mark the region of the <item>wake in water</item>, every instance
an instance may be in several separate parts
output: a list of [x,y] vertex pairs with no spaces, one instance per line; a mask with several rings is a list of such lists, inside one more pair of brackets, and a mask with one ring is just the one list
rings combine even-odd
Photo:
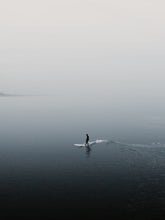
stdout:
[[[127,143],[110,140],[104,140],[96,139],[98,140],[88,142],[88,144],[85,143],[81,144],[74,144],[74,146],[81,148],[83,147],[86,151],[86,156],[89,157],[90,157],[92,148],[91,146],[104,143],[105,144],[109,146],[110,148],[112,147],[118,150],[120,151],[118,152],[133,152],[143,157],[145,152],[147,152],[148,155],[148,149],[151,154],[154,152],[155,154],[155,150],[158,151],[156,149],[165,148],[165,144],[162,144],[158,142],[151,143],[145,144],[141,144]],[[158,152],[160,152],[159,150]]]
[[137,144],[133,143],[129,144],[130,143],[124,143],[116,141],[112,142],[114,143],[122,146],[135,147],[165,147],[165,144],[163,143],[156,142],[145,144]]
[[110,140],[103,140],[97,139],[97,140],[89,142],[88,141],[88,145],[84,144],[86,143],[78,144],[74,144],[74,146],[81,147],[90,146],[102,143],[110,144],[114,144],[122,146],[133,147],[165,147],[165,144],[157,142],[146,144],[140,144],[130,143],[132,144],[121,142]]

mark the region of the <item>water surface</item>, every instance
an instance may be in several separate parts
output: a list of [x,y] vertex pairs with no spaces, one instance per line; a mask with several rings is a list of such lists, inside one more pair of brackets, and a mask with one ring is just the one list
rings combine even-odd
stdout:
[[[97,99],[88,104],[83,100],[78,100],[74,98],[66,99],[62,97],[50,96],[52,97],[32,97],[6,97],[0,98],[0,197],[1,211],[0,216],[27,216],[31,217],[40,216],[45,216],[81,218],[92,218],[101,217],[106,219],[108,217],[134,219],[151,218],[160,219],[164,219],[165,191],[165,149],[164,126],[164,114],[157,108],[145,108],[137,111],[136,106],[128,106],[123,103],[114,102],[110,105],[103,102],[98,104]],[[89,147],[74,146],[74,144],[83,144],[85,141],[85,133],[89,134],[91,142],[98,142]],[[108,140],[102,142],[95,140]]]

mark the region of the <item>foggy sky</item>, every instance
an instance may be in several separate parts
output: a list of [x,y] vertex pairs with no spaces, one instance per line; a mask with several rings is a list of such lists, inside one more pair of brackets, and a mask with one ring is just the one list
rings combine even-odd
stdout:
[[0,46],[1,50],[0,57],[0,92],[23,94],[50,94],[79,96],[82,97],[87,95],[92,98],[99,98],[104,97],[112,99],[117,98],[122,99],[126,97],[132,99],[156,100],[164,98],[165,88],[164,90],[165,68],[164,62],[165,56],[165,12],[164,14],[165,2],[161,0],[73,0],[2,0],[0,8]]

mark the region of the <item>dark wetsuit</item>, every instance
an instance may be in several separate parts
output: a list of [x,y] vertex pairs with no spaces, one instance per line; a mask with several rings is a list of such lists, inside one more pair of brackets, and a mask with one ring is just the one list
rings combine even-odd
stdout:
[[87,133],[86,135],[86,146],[88,143],[89,139],[89,135]]

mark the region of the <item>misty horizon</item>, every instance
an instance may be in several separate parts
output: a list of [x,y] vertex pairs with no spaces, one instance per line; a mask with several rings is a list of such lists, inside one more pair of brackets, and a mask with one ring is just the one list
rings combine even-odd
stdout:
[[156,3],[154,0],[148,1],[122,1],[92,0],[80,2],[73,0],[41,1],[35,0],[26,2],[18,0],[15,1],[7,0],[2,5],[0,10],[1,42],[2,55],[1,60],[0,88],[4,93],[17,94],[28,94],[29,92],[33,94],[52,94],[75,97],[79,96],[89,101],[86,95],[88,95],[90,100],[96,96],[100,99],[107,96],[110,100],[128,98],[132,103],[136,99],[140,99],[145,102],[149,99],[153,101],[158,98],[163,100],[164,86],[164,36],[165,38],[164,24],[165,16],[163,10],[165,3],[160,0]]
[[165,51],[165,2],[161,0],[61,0],[6,0],[1,2],[0,13],[1,47],[0,62],[0,175],[0,217],[10,217],[35,219],[42,217],[58,219],[129,219],[133,220],[144,219],[164,220],[165,212],[164,208],[165,202],[165,104],[164,100],[165,88],[165,67],[164,63]]

